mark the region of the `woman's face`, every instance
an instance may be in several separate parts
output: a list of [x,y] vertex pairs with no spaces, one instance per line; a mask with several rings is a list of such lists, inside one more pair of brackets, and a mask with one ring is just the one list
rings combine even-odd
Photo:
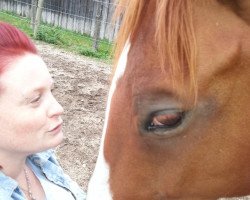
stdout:
[[29,154],[42,151],[57,146],[63,139],[61,114],[63,113],[63,109],[53,96],[51,92],[53,88],[53,82],[46,65],[39,56],[31,54],[28,54],[14,59],[0,76],[0,151],[4,151],[14,153]]

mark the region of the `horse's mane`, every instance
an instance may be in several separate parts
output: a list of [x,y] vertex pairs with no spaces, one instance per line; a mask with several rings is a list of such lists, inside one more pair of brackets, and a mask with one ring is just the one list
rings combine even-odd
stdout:
[[[163,70],[165,66],[169,66],[173,79],[173,84],[180,83],[184,86],[184,77],[188,77],[190,92],[195,98],[197,93],[196,84],[196,47],[192,15],[192,1],[188,0],[154,0],[156,4],[156,16],[155,14],[156,28],[155,37]],[[141,20],[149,2],[148,0],[119,0],[116,12],[116,16],[120,14],[123,17],[122,24],[119,31],[116,44],[115,59],[115,63],[116,63],[128,38],[132,38],[136,35],[136,31],[140,25]]]

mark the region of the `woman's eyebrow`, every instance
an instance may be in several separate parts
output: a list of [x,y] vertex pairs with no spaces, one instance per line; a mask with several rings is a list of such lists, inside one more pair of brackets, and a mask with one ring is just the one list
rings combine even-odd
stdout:
[[43,91],[47,89],[47,88],[49,89],[53,89],[55,84],[54,80],[52,78],[49,82],[51,83],[47,84],[42,84],[35,86],[31,88],[28,88],[26,91],[22,92],[22,96],[24,97],[25,101],[30,99],[32,98],[31,95],[42,92]]

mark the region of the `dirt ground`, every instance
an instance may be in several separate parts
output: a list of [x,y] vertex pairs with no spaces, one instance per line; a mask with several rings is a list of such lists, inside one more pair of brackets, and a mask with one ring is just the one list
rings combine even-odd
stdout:
[[64,122],[63,129],[65,137],[65,140],[56,150],[59,161],[67,174],[81,186],[86,192],[88,182],[93,171],[97,156],[100,138],[104,121],[104,114],[109,84],[110,65],[82,56],[77,55],[44,43],[36,42],[37,47],[41,55],[48,66],[51,73],[55,81],[55,86],[54,95],[64,108],[64,113],[63,118]]
[[[94,169],[98,151],[104,120],[104,115],[110,82],[111,66],[103,62],[98,61],[82,56],[77,55],[44,43],[36,42],[38,48],[41,55],[47,64],[52,75],[55,81],[55,86],[54,95],[64,108],[64,114],[63,118],[64,122],[63,129],[65,137],[64,141],[56,150],[57,155],[60,163],[68,175],[81,186],[84,191],[86,191],[89,179]],[[250,200],[250,196],[246,197],[238,198],[231,198],[231,200]],[[219,199],[223,200],[227,199]]]

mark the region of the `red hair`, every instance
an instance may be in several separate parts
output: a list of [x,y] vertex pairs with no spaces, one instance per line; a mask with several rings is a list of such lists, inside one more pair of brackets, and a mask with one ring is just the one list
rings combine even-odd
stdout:
[[28,38],[28,36],[21,31],[15,27],[7,23],[3,22],[0,21],[0,75],[14,57],[22,56],[26,53],[38,54],[37,50],[35,46],[32,41]]
[[[32,41],[28,38],[28,36],[21,31],[15,27],[9,24],[0,21],[0,75],[5,69],[13,60],[13,58],[21,56],[25,54],[26,53],[38,54],[37,50],[35,46]],[[2,170],[2,166],[0,164],[0,170]]]

